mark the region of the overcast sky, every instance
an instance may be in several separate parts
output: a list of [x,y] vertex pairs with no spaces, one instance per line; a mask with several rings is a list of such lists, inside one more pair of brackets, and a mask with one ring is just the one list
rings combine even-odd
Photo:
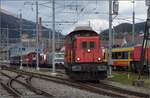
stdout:
[[[70,0],[72,1],[66,0],[56,0],[56,30],[58,30],[62,31],[63,34],[66,34],[75,28],[75,26],[82,25],[88,25],[90,24],[94,29],[95,30],[99,32],[104,29],[108,28],[108,8],[109,8],[108,4],[108,0]],[[34,21],[36,20],[35,15],[36,8],[35,10],[35,0],[27,0],[23,1],[15,0],[1,0],[1,7],[6,10],[7,10],[12,13],[17,15],[21,12],[19,11],[22,10],[23,18],[27,19],[28,20]],[[119,3],[119,14],[115,19],[114,17],[113,26],[114,26],[124,22],[127,22],[132,23],[132,19],[133,3],[131,3],[131,0],[120,0]],[[50,0],[40,0],[39,3],[39,16],[42,17],[42,20],[45,21],[51,22],[52,18],[52,4]],[[145,21],[147,14],[146,15],[147,9],[147,8],[145,5],[145,1],[143,0],[136,0],[134,4],[135,6],[136,22],[141,22]],[[43,25],[48,26],[46,27],[51,27],[51,23],[43,23]]]

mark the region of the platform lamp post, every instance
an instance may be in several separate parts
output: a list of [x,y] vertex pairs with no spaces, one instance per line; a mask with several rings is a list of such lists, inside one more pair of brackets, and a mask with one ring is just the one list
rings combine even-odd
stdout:
[[53,28],[52,37],[52,75],[56,75],[55,61],[54,57],[55,59],[55,0],[52,0],[52,30]]

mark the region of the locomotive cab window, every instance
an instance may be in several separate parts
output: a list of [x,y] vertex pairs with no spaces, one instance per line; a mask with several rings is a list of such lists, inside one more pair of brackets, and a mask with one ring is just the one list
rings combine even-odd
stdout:
[[88,48],[95,48],[95,42],[90,42],[89,45],[90,47]]
[[87,47],[87,42],[82,42],[81,44],[81,48],[86,49]]
[[86,49],[91,49],[96,47],[96,46],[95,42],[91,41],[92,42],[85,42],[85,41],[81,43],[81,48]]

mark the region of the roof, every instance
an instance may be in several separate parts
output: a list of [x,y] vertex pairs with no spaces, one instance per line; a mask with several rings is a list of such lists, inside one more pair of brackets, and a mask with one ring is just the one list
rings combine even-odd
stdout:
[[17,18],[17,15],[16,14],[11,12],[4,9],[0,8],[0,12],[4,13],[5,14],[13,16]]
[[112,52],[122,52],[133,51],[135,49],[132,47],[127,47],[123,48],[114,48],[113,47]]
[[77,27],[71,32],[66,36],[70,36],[68,37],[72,36],[81,35],[79,36],[83,35],[85,36],[86,35],[97,36],[98,35],[97,32],[94,31],[91,27],[87,26],[81,26]]
[[79,26],[75,28],[74,31],[87,30],[93,31],[93,29],[91,27],[87,26]]

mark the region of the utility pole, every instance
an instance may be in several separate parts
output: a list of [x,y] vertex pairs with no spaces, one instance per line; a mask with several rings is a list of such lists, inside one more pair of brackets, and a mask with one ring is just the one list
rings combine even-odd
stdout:
[[[147,16],[147,33],[143,35],[147,35],[145,37],[147,38],[144,38],[148,41],[146,43],[148,44],[146,46],[148,47],[150,44],[150,0],[147,0],[146,3],[147,7],[148,5]],[[150,60],[149,60],[145,63],[147,63],[148,71],[149,73],[150,71]],[[148,52],[147,55],[148,57]]]
[[[2,32],[1,23],[1,0],[0,1],[0,39],[1,37],[1,30]],[[1,47],[2,43],[1,45],[1,39],[0,42],[0,50],[1,52]],[[1,55],[0,57],[1,59]]]
[[[7,24],[7,60],[6,60],[8,63],[9,60],[9,29]],[[9,64],[9,63],[6,64],[10,65]]]
[[116,45],[115,44],[115,31],[113,26],[112,33],[112,46]]
[[[40,70],[39,65],[39,28],[38,24],[39,26],[38,22],[39,24],[38,19],[38,13],[39,15],[38,8],[38,0],[36,0],[35,4],[36,6],[36,50],[35,48],[36,52],[36,70],[40,71],[38,70]],[[25,2],[24,5],[29,3],[31,2]],[[33,5],[33,3],[30,4]]]
[[53,55],[52,64],[52,75],[56,75],[55,62],[55,0],[52,0],[52,16],[53,14],[52,19],[52,30],[53,28],[52,37],[52,51]]
[[148,41],[150,41],[150,35],[149,37],[150,33],[150,0],[145,0],[146,4],[146,6],[148,6],[147,14],[147,18],[145,26],[144,38],[143,39],[141,51],[140,62],[138,65],[137,63],[138,67],[138,72],[139,76],[138,74],[138,80],[134,80],[133,82],[134,84],[138,84],[139,86],[143,85],[142,86],[144,85],[144,81],[145,80],[141,79],[142,71],[143,73],[145,68],[145,72],[146,71],[150,72],[150,67],[149,63],[150,63],[148,59],[147,61],[145,57],[149,55],[147,53],[149,52],[146,52],[147,48]]
[[141,78],[141,74],[143,70],[144,65],[145,67],[149,73],[150,71],[150,61],[149,60],[145,60],[145,58],[143,57],[148,56],[148,52],[146,52],[147,46],[148,48],[148,44],[150,41],[150,0],[146,0],[146,6],[148,6],[147,13],[147,18],[145,28],[144,36],[142,44],[141,55],[141,62],[139,66],[139,71],[138,69],[139,73],[138,71],[139,75],[138,80],[142,79]]
[[88,26],[91,27],[91,23],[89,19],[88,24]]
[[[115,19],[115,18],[118,14],[119,7],[119,3],[118,0],[113,0],[113,15],[117,15],[112,19]],[[112,46],[115,45],[115,27],[113,27],[112,32]],[[114,20],[112,20],[112,21],[113,21]]]
[[[109,0],[109,47],[108,51],[109,55],[108,66],[109,66],[108,75],[110,78],[112,75],[112,40],[113,42],[112,37],[112,15],[118,15],[119,5],[119,4],[118,0],[113,0],[113,6],[112,5],[112,0]],[[112,9],[112,7],[113,8],[113,12]]]
[[22,46],[23,48],[22,39],[22,13],[20,9],[20,50],[21,48],[20,55],[20,69],[23,69],[22,62],[23,61],[22,58]]
[[111,78],[112,73],[112,69],[111,64],[112,66],[112,0],[109,0],[109,51],[108,49],[109,53],[109,60],[108,64],[109,68],[108,76],[110,76]]
[[133,6],[132,21],[133,22],[132,25],[132,45],[136,44],[135,43],[135,9],[133,8],[135,8],[134,4],[135,2],[136,1],[132,0]]
[[36,0],[36,70],[40,71],[38,70],[40,70],[39,65],[39,32],[38,28],[39,30],[38,25],[38,1]]

